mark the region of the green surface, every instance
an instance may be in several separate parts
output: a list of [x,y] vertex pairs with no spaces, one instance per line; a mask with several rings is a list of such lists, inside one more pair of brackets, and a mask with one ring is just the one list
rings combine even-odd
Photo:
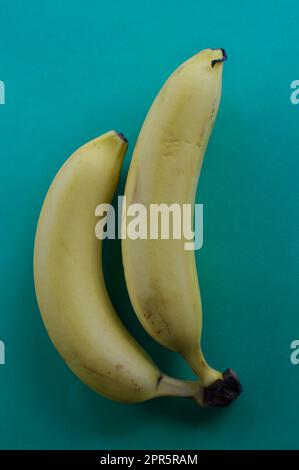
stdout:
[[[24,449],[75,448],[93,449],[170,448],[223,449],[298,448],[299,409],[298,404],[299,368],[290,364],[290,341],[299,337],[298,303],[298,235],[299,107],[290,103],[290,82],[299,78],[297,1],[222,1],[204,2],[197,0],[180,2],[151,0],[150,2],[78,0],[27,1],[0,0],[0,79],[6,84],[6,104],[0,106],[1,204],[1,281],[0,339],[6,343],[6,364],[0,366],[0,447]],[[245,392],[231,408],[223,410],[201,410],[190,400],[162,399],[142,404],[127,406],[111,402],[95,394],[79,382],[66,367],[49,341],[36,305],[32,275],[32,249],[37,218],[48,186],[61,164],[82,143],[112,128],[125,133],[131,142],[119,189],[122,194],[132,148],[148,108],[167,76],[185,59],[204,47],[225,47],[229,56],[225,66],[221,107],[202,171],[197,201],[204,203],[204,247],[197,255],[204,310],[204,349],[209,362],[223,370],[230,365],[238,372]],[[140,327],[130,306],[122,272],[119,241],[105,243],[105,274],[112,298],[124,321],[165,372],[182,377],[193,377],[182,360],[153,342]]]

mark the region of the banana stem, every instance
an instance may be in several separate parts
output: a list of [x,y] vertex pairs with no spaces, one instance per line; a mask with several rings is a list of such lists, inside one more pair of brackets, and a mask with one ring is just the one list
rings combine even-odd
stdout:
[[184,357],[195,373],[195,374],[199,376],[201,380],[203,390],[202,399],[203,406],[228,406],[239,396],[242,391],[242,387],[238,378],[234,371],[231,369],[227,369],[223,374],[212,368],[207,363],[199,347],[187,354],[184,354]]
[[218,371],[210,367],[206,361],[200,348],[196,348],[189,353],[183,355],[185,359],[188,363],[194,372],[201,380],[204,387],[208,387],[218,380],[223,380],[223,375]]
[[162,375],[157,386],[157,396],[173,396],[178,397],[193,398],[200,406],[204,406],[204,388],[200,382],[190,381],[184,381],[172,378],[166,375]]

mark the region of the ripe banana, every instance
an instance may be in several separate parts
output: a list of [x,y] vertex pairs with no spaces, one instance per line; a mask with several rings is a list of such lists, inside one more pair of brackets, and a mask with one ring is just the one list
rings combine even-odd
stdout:
[[119,319],[111,303],[105,286],[101,264],[101,242],[95,235],[95,209],[100,203],[109,204],[113,197],[119,177],[122,161],[127,148],[127,141],[121,134],[111,131],[79,148],[66,162],[55,177],[44,202],[37,228],[34,252],[34,276],[36,293],[41,314],[48,333],[55,346],[70,368],[80,379],[94,390],[114,400],[122,402],[138,402],[160,396],[168,395],[193,397],[201,406],[212,402],[199,383],[179,381],[162,374],[149,357],[131,336]]
[[[194,206],[197,183],[206,147],[217,113],[221,94],[222,66],[226,56],[223,49],[206,49],[194,56],[181,65],[168,79],[151,106],[139,135],[133,155],[125,188],[126,206],[137,203],[145,205],[149,214],[149,204],[190,204]],[[132,304],[142,324],[151,336],[167,348],[181,353],[201,380],[204,386],[218,388],[220,395],[226,395],[230,389],[232,399],[240,393],[240,385],[234,373],[229,369],[223,374],[210,367],[205,360],[199,344],[202,330],[202,308],[194,252],[184,249],[185,238],[164,240],[161,236],[156,239],[132,239],[126,234],[128,226],[123,231],[122,250],[126,282]]]

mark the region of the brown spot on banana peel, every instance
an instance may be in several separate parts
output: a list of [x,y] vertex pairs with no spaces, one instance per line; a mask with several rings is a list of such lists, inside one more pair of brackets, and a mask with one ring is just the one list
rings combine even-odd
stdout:
[[133,386],[135,391],[140,392],[141,390],[141,388],[133,378],[130,378],[130,382],[131,382]]
[[[197,147],[198,149],[201,148],[201,141],[203,136],[203,132],[202,132],[198,142],[194,141],[186,140],[187,139],[181,140],[168,138],[167,140],[162,141],[163,147],[162,157],[170,156],[174,156],[175,151],[176,151],[178,146],[180,146],[184,145]],[[210,115],[210,120],[212,120],[214,116],[215,110],[214,108],[213,108]]]
[[[158,289],[156,294],[150,296],[144,299],[142,303],[143,305],[143,311],[142,313],[145,319],[150,323],[151,327],[155,332],[159,338],[162,330],[166,334],[170,335],[171,331],[169,326],[162,316],[159,312],[162,307],[166,304],[165,300],[160,296],[158,296]],[[153,316],[153,312],[155,312],[155,316]]]
[[[106,378],[106,374],[104,374],[100,372],[96,369],[88,365],[80,363],[78,363],[78,365],[88,372],[94,375],[104,378]],[[109,380],[113,380],[113,378],[109,377]]]
[[163,378],[163,374],[160,374],[157,379],[156,384],[156,389],[158,389],[159,385],[161,382]]
[[210,119],[211,125],[213,124],[215,115],[215,107],[213,107],[210,114]]
[[[112,372],[110,370],[106,373],[102,373],[100,372],[96,369],[88,365],[80,363],[80,365],[83,369],[87,371],[93,375],[97,376],[114,383],[118,383],[118,379],[112,376]],[[140,392],[141,388],[138,384],[132,377],[128,377],[129,380],[133,387],[133,388],[136,392]],[[116,371],[120,371],[125,367],[121,364],[117,364],[115,367]]]

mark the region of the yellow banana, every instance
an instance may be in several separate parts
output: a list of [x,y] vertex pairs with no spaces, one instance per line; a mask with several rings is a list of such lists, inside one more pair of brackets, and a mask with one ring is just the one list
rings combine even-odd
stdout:
[[34,252],[34,276],[36,293],[41,314],[50,338],[69,367],[80,379],[94,390],[114,400],[122,402],[138,402],[165,395],[193,397],[200,405],[209,404],[209,397],[204,395],[203,387],[195,382],[183,382],[162,374],[150,358],[132,337],[121,322],[112,305],[107,293],[103,276],[101,261],[101,240],[97,239],[95,233],[96,218],[95,210],[98,205],[111,203],[118,181],[123,158],[127,148],[127,141],[121,134],[111,131],[79,148],[64,164],[54,179],[44,202],[37,227]]
[[[136,203],[145,205],[149,214],[151,204],[179,204],[181,208],[185,204],[194,205],[197,183],[206,147],[217,113],[221,94],[222,68],[226,56],[223,49],[208,49],[202,51],[185,62],[171,75],[155,99],[147,115],[136,144],[125,188],[126,208]],[[194,252],[185,249],[185,238],[164,240],[161,236],[156,239],[132,239],[124,229],[122,245],[123,261],[127,286],[131,301],[136,313],[142,324],[151,336],[167,348],[181,353],[205,386],[219,389],[220,395],[225,396],[229,390],[231,400],[241,392],[240,384],[234,373],[229,369],[223,374],[209,366],[204,358],[200,345],[202,325],[202,310]]]

